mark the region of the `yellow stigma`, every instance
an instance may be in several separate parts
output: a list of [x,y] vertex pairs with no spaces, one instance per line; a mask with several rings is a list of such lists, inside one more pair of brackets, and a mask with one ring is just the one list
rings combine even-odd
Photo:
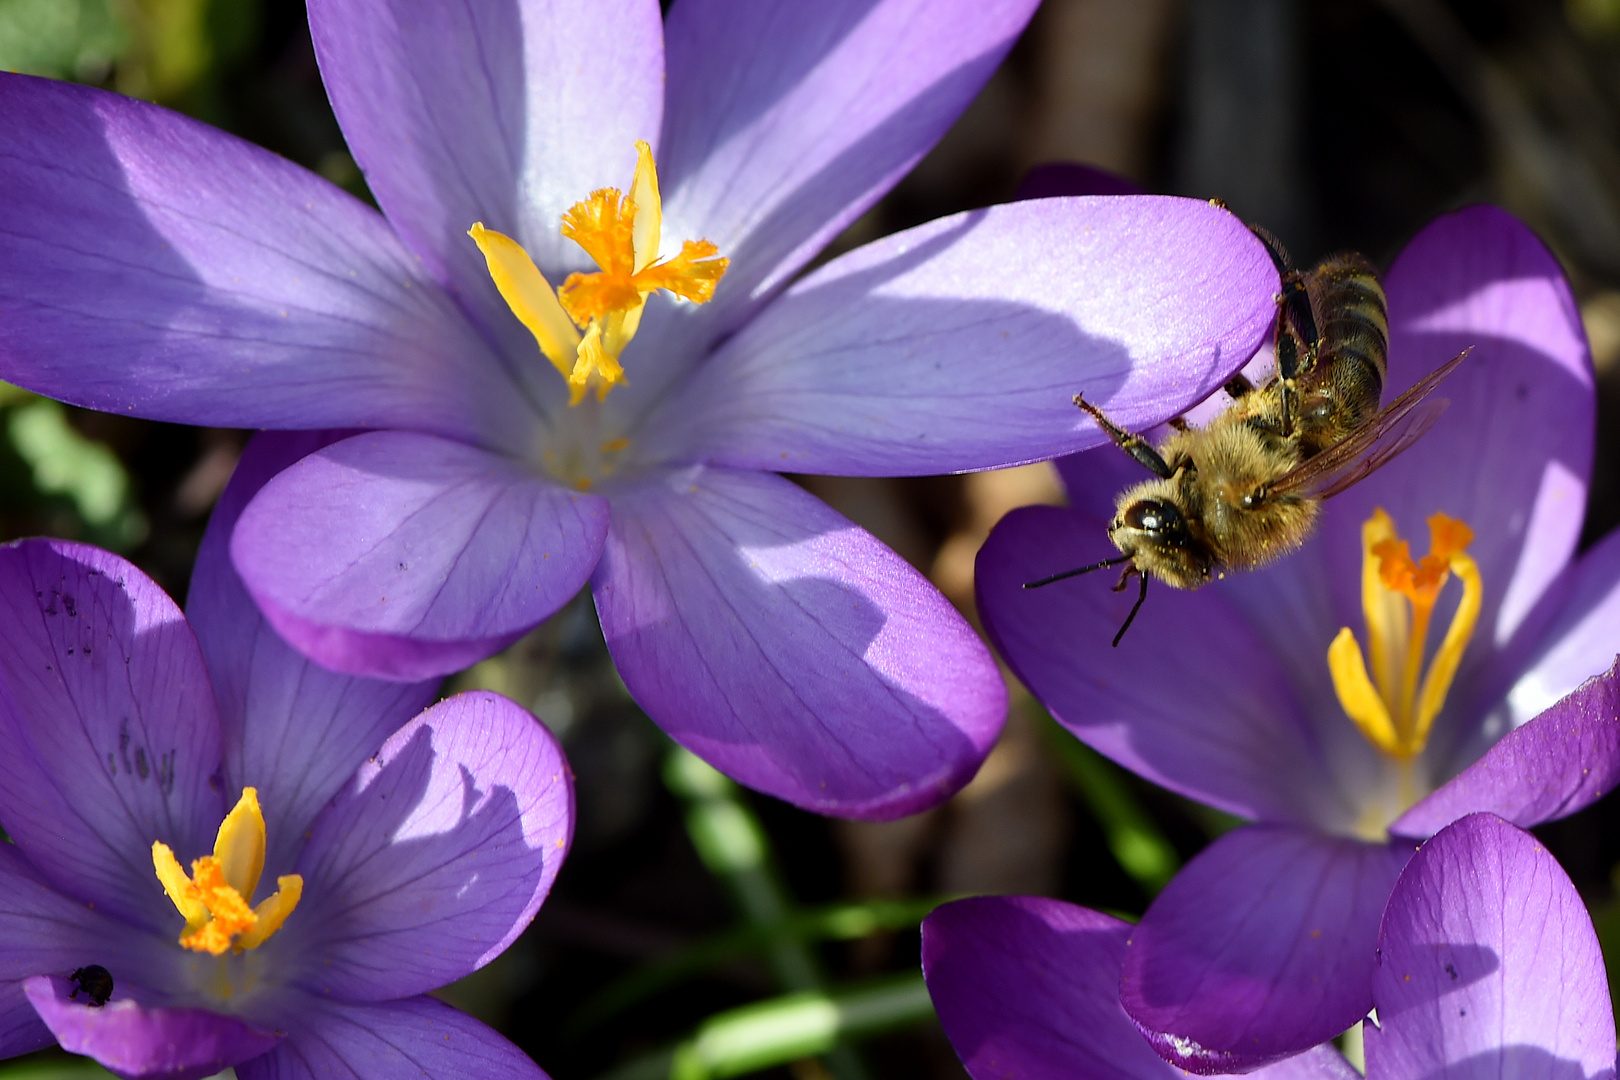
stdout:
[[599,401],[626,378],[618,357],[636,334],[647,297],[659,288],[699,304],[710,300],[729,263],[709,240],[684,241],[680,253],[659,262],[661,237],[661,201],[651,149],[645,141],[637,141],[638,163],[628,196],[615,188],[601,188],[563,214],[561,233],[576,242],[602,268],[596,273],[572,273],[555,293],[521,244],[476,222],[468,232],[485,257],[493,281],[515,315],[532,332],[542,352],[568,381],[571,405],[578,404],[593,386]]
[[[1342,628],[1328,650],[1328,664],[1340,704],[1369,741],[1396,760],[1409,763],[1424,750],[1434,719],[1444,702],[1479,615],[1483,589],[1477,565],[1465,551],[1473,536],[1468,526],[1439,512],[1428,519],[1432,549],[1421,561],[1415,563],[1389,516],[1380,508],[1363,524],[1362,598],[1373,671],[1370,677],[1360,646],[1349,628]],[[1454,573],[1464,590],[1442,642],[1425,670],[1423,661],[1431,616],[1443,586]]]
[[230,949],[238,953],[258,946],[275,933],[298,904],[303,887],[300,875],[278,876],[278,890],[255,907],[249,906],[263,869],[266,831],[255,788],[247,787],[218,830],[213,854],[194,860],[188,877],[168,845],[154,841],[151,852],[157,878],[186,923],[178,942],[185,948],[218,956]]

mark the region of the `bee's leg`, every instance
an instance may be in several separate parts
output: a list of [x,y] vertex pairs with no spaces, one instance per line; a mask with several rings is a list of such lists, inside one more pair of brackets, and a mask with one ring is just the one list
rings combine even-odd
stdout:
[[1264,245],[1279,274],[1286,275],[1292,271],[1292,264],[1289,254],[1279,238],[1264,227],[1250,222],[1247,227]]
[[1074,403],[1094,419],[1113,441],[1133,458],[1160,478],[1169,479],[1174,475],[1173,471],[1153,447],[1139,436],[1128,432],[1114,424],[1096,407],[1083,399],[1083,394],[1075,394]]
[[1172,429],[1183,432],[1189,430],[1191,426],[1185,418],[1180,416],[1169,419],[1167,423]]
[[1234,399],[1243,397],[1254,389],[1252,382],[1240,372],[1233,375],[1223,386],[1226,393]]

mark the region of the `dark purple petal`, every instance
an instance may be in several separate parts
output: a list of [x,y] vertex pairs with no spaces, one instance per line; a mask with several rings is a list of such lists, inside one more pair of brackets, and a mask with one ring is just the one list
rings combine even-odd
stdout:
[[290,1022],[287,1038],[271,1052],[237,1067],[239,1080],[318,1080],[338,1076],[367,1080],[390,1080],[407,1075],[435,1080],[545,1080],[545,1073],[509,1041],[485,1025],[430,997],[418,997],[373,1004],[311,1000]]
[[1477,814],[1454,823],[1420,848],[1394,887],[1379,937],[1379,958],[1373,983],[1379,1025],[1365,1030],[1368,1075],[1381,1080],[1418,1080],[1438,1076],[1470,1080],[1515,1076],[1574,1080],[1614,1076],[1616,1055],[1615,1028],[1602,954],[1588,913],[1568,876],[1534,837],[1489,814]]
[[[930,993],[947,1034],[974,1080],[1069,1080],[1078,1076],[1092,1080],[1171,1080],[1184,1074],[1157,1057],[1119,1005],[1118,975],[1131,926],[1109,916],[1059,901],[1032,897],[977,897],[938,907],[923,923],[923,966]],[[1331,1046],[1322,1046],[1251,1074],[1269,1080],[1354,1080],[1357,1074]]]
[[0,982],[0,1058],[7,1058],[31,1052],[55,1044],[56,1039],[25,995],[21,980]]
[[1372,1005],[1371,982],[1379,922],[1389,892],[1411,852],[1411,846],[1367,844],[1292,826],[1250,826],[1224,835],[1192,861],[1152,903],[1129,939],[1121,982],[1121,1003],[1165,1059],[1196,1073],[1241,1071],[1294,1054],[1334,1037],[1367,1014]]
[[632,696],[674,739],[740,782],[816,812],[863,818],[897,818],[939,803],[970,779],[1000,731],[1006,708],[1005,686],[986,648],[947,600],[900,557],[802,489],[775,475],[694,466],[614,497],[613,528],[592,588],[608,646]]
[[171,112],[121,96],[47,80],[0,73],[0,192],[0,373],[8,380],[83,406],[165,420],[237,427],[409,427],[500,445],[520,445],[533,427],[533,411],[454,303],[419,269],[380,216],[330,184],[269,152]]
[[1479,565],[1486,592],[1477,632],[1457,676],[1454,707],[1441,716],[1430,757],[1446,759],[1457,723],[1478,717],[1479,704],[1469,709],[1468,688],[1499,671],[1517,671],[1533,641],[1516,632],[1573,555],[1581,525],[1593,452],[1595,401],[1592,371],[1579,312],[1556,258],[1523,223],[1495,207],[1476,206],[1441,217],[1424,229],[1399,256],[1385,278],[1390,308],[1390,362],[1386,401],[1465,348],[1474,350],[1434,396],[1449,400],[1449,408],[1419,443],[1368,481],[1329,502],[1322,529],[1328,575],[1342,622],[1360,631],[1361,524],[1376,505],[1388,511],[1415,551],[1427,550],[1426,518],[1438,510],[1466,522],[1476,533],[1469,551]]
[[246,507],[231,540],[231,556],[248,589],[274,627],[298,650],[331,669],[357,675],[412,681],[452,672],[494,653],[547,617],[579,591],[595,566],[608,525],[608,505],[596,496],[562,489],[505,459],[437,437],[401,432],[358,435],[313,453],[273,478]]
[[1530,722],[1508,733],[1469,768],[1410,809],[1390,827],[1394,834],[1418,837],[1432,835],[1451,822],[1476,811],[1487,811],[1525,828],[1574,813],[1607,794],[1620,782],[1620,660],[1615,660],[1607,674],[1593,678]]
[[69,998],[73,987],[65,977],[40,975],[25,980],[23,988],[30,1002],[66,1051],[90,1057],[121,1076],[151,1077],[166,1080],[197,1080],[259,1055],[274,1047],[279,1038],[274,1033],[253,1027],[239,1019],[202,1010],[146,1006],[132,999],[120,983],[107,1005],[96,1007]]
[[309,661],[286,644],[260,615],[228,558],[231,531],[246,504],[268,479],[305,455],[342,437],[342,433],[262,433],[252,439],[210,520],[196,560],[187,600],[187,612],[207,663],[220,710],[227,792],[254,785],[266,820],[268,848],[265,865],[269,878],[289,871],[313,817],[383,741],[435,698],[439,680],[410,683],[369,680],[336,674]]
[[[13,845],[0,843],[0,940],[5,943],[0,953],[0,982],[10,982],[41,973],[67,974],[84,965],[99,964],[119,978],[138,973],[143,981],[165,980],[173,975],[182,952],[174,944],[182,922],[176,915],[171,933],[161,937],[141,931],[53,888]],[[160,891],[154,875],[149,891]]]
[[497,694],[463,693],[431,707],[389,739],[315,823],[297,867],[304,880],[303,900],[280,932],[282,948],[298,952],[302,985],[320,998],[379,1001],[421,993],[457,979],[499,955],[532,919],[565,857],[573,826],[572,775],[554,738],[532,715]]
[[1076,162],[1051,162],[1037,165],[1030,169],[1018,184],[1011,201],[1068,196],[1099,195],[1137,195],[1146,194],[1143,188],[1133,181],[1104,169]]
[[517,239],[558,286],[567,270],[595,268],[580,248],[559,233],[562,213],[599,187],[629,188],[636,163],[635,140],[657,141],[663,102],[662,26],[656,0],[622,0],[456,3],[445,0],[316,0],[308,5],[312,37],[333,108],[371,190],[405,242],[452,291],[473,309],[513,356],[533,359],[536,381],[560,396],[563,388],[493,287],[482,257],[466,233],[475,220]]
[[[1183,594],[1163,587],[1152,589],[1135,623],[1116,649],[1109,646],[1136,598],[1135,585],[1122,594],[1110,590],[1119,571],[1109,569],[1031,590],[1023,584],[1114,555],[1103,521],[1065,508],[1037,507],[1014,510],[996,526],[977,557],[977,606],[991,639],[1019,677],[1060,722],[1088,744],[1148,779],[1238,815],[1266,820],[1331,822],[1351,813],[1309,739],[1287,675],[1215,589]],[[1166,657],[1174,657],[1174,678],[1166,678]]]
[[156,882],[150,856],[152,842],[162,840],[184,862],[210,851],[225,808],[219,785],[220,737],[213,695],[195,638],[180,611],[155,583],[127,561],[91,547],[60,541],[24,540],[0,548],[0,714],[0,825],[56,888],[142,926],[154,926],[153,918],[174,913]]
[[714,242],[732,262],[716,298],[701,314],[708,340],[757,305],[904,175],[940,137],[979,91],[1016,39],[1036,6],[1034,0],[837,0],[803,4],[742,4],[720,0],[684,0],[671,10],[666,30],[668,81],[661,156],[665,234],[671,241],[702,236]]
[[946,218],[870,244],[810,274],[730,339],[651,423],[673,453],[742,467],[853,475],[911,475],[986,468],[1057,456],[1101,444],[1108,439],[1072,402],[1077,391],[1104,408],[1116,422],[1132,428],[1161,422],[1208,395],[1253,354],[1273,324],[1277,275],[1261,243],[1232,214],[1197,200],[1147,196],[1042,200],[1004,205]]

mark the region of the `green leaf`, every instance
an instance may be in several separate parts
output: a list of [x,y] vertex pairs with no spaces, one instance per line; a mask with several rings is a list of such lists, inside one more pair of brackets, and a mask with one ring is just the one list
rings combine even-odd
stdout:
[[116,17],[108,0],[0,0],[0,69],[58,78],[78,78],[98,82],[130,43],[127,35]]
[[602,1080],[721,1080],[825,1053],[843,1041],[859,1039],[928,1020],[935,1014],[921,975],[909,974],[837,992],[804,992],[748,1005],[712,1016],[700,1026],[694,1036],[672,1048],[641,1057],[608,1074]]

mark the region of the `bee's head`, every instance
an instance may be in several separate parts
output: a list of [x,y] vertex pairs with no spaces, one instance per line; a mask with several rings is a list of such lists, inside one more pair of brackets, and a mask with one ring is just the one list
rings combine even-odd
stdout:
[[1153,481],[1129,490],[1121,496],[1116,514],[1109,528],[1110,539],[1120,551],[1131,556],[1138,570],[1156,577],[1177,588],[1190,589],[1200,587],[1210,580],[1215,558],[1208,546],[1194,534],[1169,482]]

